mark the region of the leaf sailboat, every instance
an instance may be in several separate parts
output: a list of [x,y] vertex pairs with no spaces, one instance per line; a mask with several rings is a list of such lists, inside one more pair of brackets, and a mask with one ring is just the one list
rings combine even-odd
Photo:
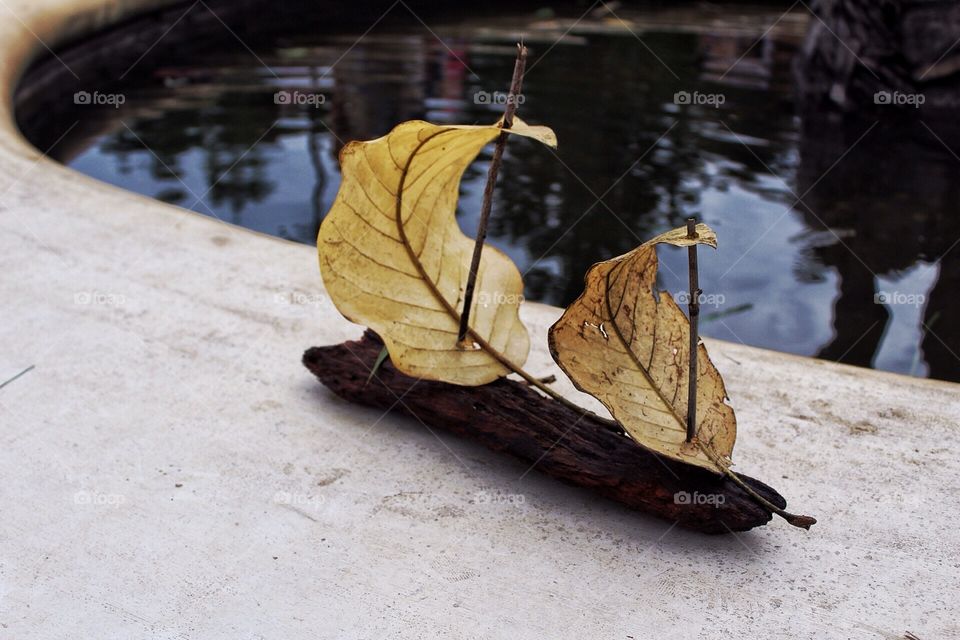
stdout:
[[[655,291],[658,244],[716,246],[716,235],[707,225],[697,225],[695,234],[681,228],[661,235],[624,255],[592,266],[586,276],[584,292],[549,330],[550,353],[577,388],[598,398],[614,419],[595,416],[522,369],[530,348],[530,338],[518,314],[524,286],[518,269],[505,254],[487,246],[475,272],[475,297],[470,309],[466,340],[458,339],[476,242],[462,232],[455,218],[462,174],[485,146],[506,132],[556,147],[554,131],[514,118],[509,129],[500,121],[491,125],[436,125],[421,121],[404,122],[379,139],[348,143],[340,153],[342,180],[336,199],[319,229],[318,244],[320,271],[332,302],[347,319],[370,328],[382,339],[394,368],[405,376],[465,387],[485,385],[513,373],[566,407],[651,452],[729,478],[765,508],[800,526],[809,526],[814,520],[788,513],[766,500],[729,469],[736,433],[736,420],[722,379],[701,342],[696,344],[695,419],[687,426],[691,331],[686,317],[669,293]],[[369,384],[378,364],[365,378]]]

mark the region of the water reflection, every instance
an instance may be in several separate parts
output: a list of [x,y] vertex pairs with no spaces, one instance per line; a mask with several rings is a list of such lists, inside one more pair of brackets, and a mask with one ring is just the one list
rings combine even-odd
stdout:
[[[749,15],[729,28],[689,18],[643,30],[642,42],[619,24],[586,21],[551,48],[566,26],[561,20],[530,42],[533,56],[521,116],[554,127],[561,143],[556,154],[523,140],[511,142],[497,192],[489,240],[512,256],[525,274],[528,298],[564,305],[581,292],[583,274],[591,263],[628,251],[643,239],[696,214],[717,228],[723,248],[702,258],[704,290],[719,295],[705,312],[704,333],[715,337],[889,370],[960,380],[958,302],[948,294],[960,283],[959,251],[949,251],[960,230],[948,207],[955,202],[957,161],[921,124],[831,122],[813,116],[797,117],[791,99],[791,62],[802,31],[778,28],[759,38],[772,20]],[[63,151],[63,159],[87,174],[239,224],[310,244],[340,182],[336,154],[346,141],[381,136],[398,122],[416,117],[443,122],[488,122],[496,118],[499,107],[474,101],[476,93],[500,91],[509,84],[514,38],[493,23],[432,25],[443,42],[417,24],[384,26],[357,43],[354,36],[284,34],[256,51],[269,70],[244,50],[223,50],[160,69],[127,89],[127,103],[121,110],[83,111],[80,135],[94,141],[78,152]],[[475,225],[485,171],[481,158],[463,182],[459,217],[466,230]],[[663,252],[662,286],[681,291],[685,288],[684,256],[668,249]],[[322,105],[277,103],[277,90],[325,96]],[[676,104],[678,92],[723,95],[722,104]],[[78,149],[69,139],[61,149]]]
[[[960,236],[960,221],[954,208],[960,199],[960,187],[955,178],[957,160],[945,140],[958,141],[955,125],[936,123],[940,134],[923,121],[913,119],[889,122],[836,120],[808,118],[800,144],[801,160],[797,174],[798,191],[809,192],[797,209],[813,231],[806,238],[807,254],[812,264],[837,270],[841,287],[834,308],[834,338],[817,352],[822,357],[870,367],[875,362],[896,311],[915,312],[921,338],[920,352],[902,355],[897,369],[915,368],[922,354],[932,377],[956,379],[960,338],[960,306],[951,294],[960,286],[960,256],[951,251]],[[935,270],[935,285],[927,292],[903,284],[905,274],[918,269]],[[829,237],[816,232],[821,229],[829,229]],[[855,152],[846,153],[856,143]]]

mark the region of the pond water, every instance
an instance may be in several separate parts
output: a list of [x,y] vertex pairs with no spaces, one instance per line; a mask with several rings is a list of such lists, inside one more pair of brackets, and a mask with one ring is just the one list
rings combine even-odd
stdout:
[[[800,118],[791,94],[791,65],[809,17],[800,10],[776,22],[782,9],[746,9],[727,4],[721,9],[619,14],[624,23],[607,16],[526,12],[504,18],[420,16],[399,7],[384,20],[352,30],[311,28],[242,42],[244,33],[161,66],[128,75],[112,92],[123,96],[123,105],[79,105],[75,111],[78,123],[51,153],[75,169],[104,181],[246,227],[311,245],[339,186],[338,151],[347,140],[376,138],[401,121],[415,118],[454,123],[494,122],[502,108],[495,96],[509,85],[516,39],[523,33],[532,52],[519,115],[529,122],[552,125],[561,143],[556,153],[523,140],[510,143],[496,193],[489,242],[510,254],[525,275],[526,298],[564,306],[581,292],[583,274],[592,263],[626,252],[645,239],[696,215],[719,232],[720,250],[701,250],[701,285],[705,294],[702,333],[716,338],[914,375],[960,380],[957,288],[960,283],[960,248],[950,252],[960,233],[956,212],[958,159],[939,136],[913,123]],[[489,148],[462,181],[459,219],[467,234],[475,229]],[[660,285],[675,292],[686,291],[686,253],[663,247]]]

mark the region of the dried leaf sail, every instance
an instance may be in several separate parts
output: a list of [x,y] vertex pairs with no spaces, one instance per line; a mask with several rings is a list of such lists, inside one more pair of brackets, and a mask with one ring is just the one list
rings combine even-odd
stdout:
[[578,388],[598,398],[624,428],[639,444],[671,458],[717,471],[717,464],[728,465],[736,435],[736,421],[732,407],[726,404],[726,389],[702,342],[698,348],[697,401],[697,440],[717,455],[712,459],[697,444],[686,442],[689,345],[690,327],[686,316],[668,292],[656,292],[655,283],[658,264],[655,245],[665,243],[686,247],[696,243],[717,247],[715,232],[706,225],[698,224],[696,240],[688,237],[685,227],[662,234],[622,256],[593,265],[585,277],[585,291],[550,329],[549,342],[552,356]]
[[[395,367],[410,376],[464,385],[478,385],[493,381],[525,363],[530,339],[517,314],[524,286],[518,269],[505,254],[487,246],[480,264],[471,316],[471,336],[478,349],[457,348],[457,334],[463,291],[468,276],[474,241],[462,233],[454,217],[462,174],[484,146],[501,134],[501,122],[487,126],[438,126],[418,120],[400,124],[387,135],[371,141],[349,143],[339,154],[343,179],[334,203],[317,235],[320,266],[325,285],[337,309],[350,320],[370,327],[383,338]],[[508,131],[556,147],[556,137],[549,128],[528,125],[517,117]]]

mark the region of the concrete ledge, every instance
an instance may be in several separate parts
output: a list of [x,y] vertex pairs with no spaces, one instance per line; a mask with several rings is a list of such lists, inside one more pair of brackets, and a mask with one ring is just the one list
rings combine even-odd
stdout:
[[[960,479],[957,446],[960,386],[848,367],[725,343],[709,343],[717,365],[725,376],[742,426],[734,458],[744,471],[771,481],[793,505],[821,520],[809,534],[776,522],[762,530],[718,539],[687,533],[539,476],[521,465],[405,420],[348,406],[321,388],[298,363],[303,349],[360,335],[325,299],[312,248],[262,236],[101,184],[48,161],[24,141],[12,122],[10,96],[27,62],[45,49],[169,1],[2,0],[0,15],[0,288],[0,382],[33,364],[36,368],[0,390],[0,457],[3,522],[0,538],[0,636],[15,638],[369,638],[373,637],[646,638],[899,638],[909,629],[922,639],[960,637],[954,613],[960,550],[956,521]],[[529,304],[523,314],[534,334],[533,372],[553,372],[543,334],[558,310]]]

